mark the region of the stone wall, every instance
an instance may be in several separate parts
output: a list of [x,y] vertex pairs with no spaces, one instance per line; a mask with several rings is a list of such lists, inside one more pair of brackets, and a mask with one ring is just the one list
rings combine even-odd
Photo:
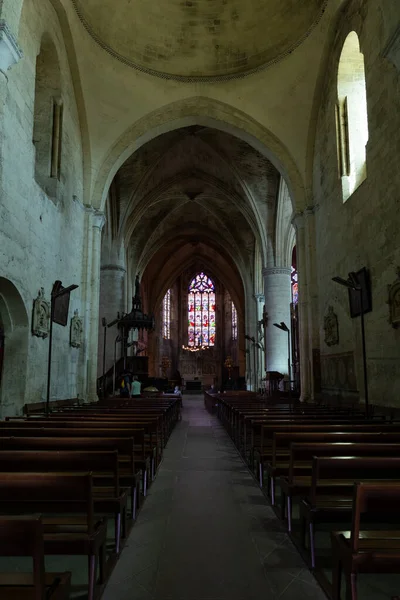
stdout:
[[[0,230],[1,241],[0,250],[1,274],[4,280],[0,287],[4,307],[12,304],[7,279],[15,286],[25,308],[27,321],[26,356],[20,355],[18,364],[13,364],[14,374],[4,373],[1,395],[3,415],[19,411],[24,403],[43,400],[46,394],[48,339],[31,336],[32,306],[40,288],[44,288],[45,297],[49,300],[53,282],[59,278],[65,286],[77,283],[80,287],[71,294],[69,318],[77,308],[84,319],[84,331],[88,332],[85,298],[86,287],[83,266],[87,257],[85,242],[88,214],[84,207],[80,124],[74,96],[74,90],[64,42],[55,12],[49,2],[25,2],[20,24],[18,43],[22,49],[24,58],[10,70],[2,81],[1,132],[2,156],[1,179]],[[60,72],[61,92],[64,107],[61,166],[61,175],[54,198],[50,198],[35,181],[35,147],[33,143],[36,58],[40,50],[42,35],[49,33],[55,49]],[[63,398],[87,395],[86,379],[85,340],[80,350],[69,346],[69,321],[67,327],[54,326],[51,398]],[[21,389],[18,380],[26,376],[26,390]],[[6,327],[5,353],[12,351],[7,346],[7,336],[12,334]],[[14,322],[13,328],[23,324]]]
[[[370,271],[372,291],[372,312],[365,315],[367,361],[369,377],[370,402],[395,406],[400,401],[400,331],[392,328],[388,321],[389,314],[387,286],[396,279],[396,268],[400,263],[399,231],[400,227],[399,197],[400,173],[398,168],[400,139],[400,72],[385,55],[388,42],[393,33],[395,3],[389,1],[380,9],[373,0],[361,2],[352,1],[341,17],[326,69],[318,119],[314,163],[314,195],[316,227],[315,253],[317,265],[319,325],[323,392],[330,386],[345,394],[354,383],[349,384],[342,362],[342,376],[332,374],[338,363],[337,357],[354,356],[357,391],[363,397],[360,317],[351,320],[349,314],[348,291],[330,280],[335,276],[347,277],[349,271],[357,271],[365,266]],[[369,140],[366,148],[367,178],[344,203],[338,169],[335,117],[335,104],[337,100],[337,71],[342,48],[347,36],[353,30],[358,34],[365,64],[369,133]],[[328,346],[325,342],[324,319],[331,305],[338,317],[339,335],[338,344]]]

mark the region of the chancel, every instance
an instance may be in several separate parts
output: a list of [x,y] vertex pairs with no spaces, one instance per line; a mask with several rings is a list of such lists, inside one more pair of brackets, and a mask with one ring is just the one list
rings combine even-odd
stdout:
[[212,0],[0,0],[0,599],[97,600],[221,600],[313,598],[378,600],[399,597],[400,337],[400,0]]

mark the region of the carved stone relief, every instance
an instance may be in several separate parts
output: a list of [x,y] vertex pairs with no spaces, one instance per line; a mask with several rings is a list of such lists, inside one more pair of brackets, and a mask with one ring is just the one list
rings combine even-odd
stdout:
[[44,297],[44,288],[41,288],[38,293],[38,295],[33,304],[32,332],[32,334],[38,337],[45,338],[49,335],[49,331],[51,308],[50,302],[46,301]]
[[339,334],[338,319],[336,314],[335,314],[332,306],[329,305],[328,312],[324,318],[324,326],[325,336],[324,340],[327,345],[331,346],[335,345],[339,343]]
[[397,278],[393,284],[388,286],[388,290],[389,318],[389,322],[394,329],[400,327],[400,266],[397,269]]
[[71,320],[70,337],[70,345],[75,348],[80,348],[82,343],[83,323],[82,319],[79,315],[79,311],[75,309],[74,315]]

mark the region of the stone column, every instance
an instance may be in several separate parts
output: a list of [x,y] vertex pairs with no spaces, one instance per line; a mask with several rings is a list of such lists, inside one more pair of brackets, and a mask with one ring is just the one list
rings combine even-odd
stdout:
[[266,371],[276,371],[288,375],[288,337],[287,333],[273,326],[273,324],[284,322],[290,330],[291,276],[291,269],[286,267],[270,267],[263,269],[265,304],[268,315],[268,324],[266,334]]
[[307,207],[304,213],[305,252],[308,301],[308,348],[310,363],[310,394],[312,401],[320,394],[321,388],[320,355],[319,320],[318,288],[317,284],[316,261],[316,256],[315,207]]
[[265,354],[263,349],[264,345],[264,331],[263,327],[260,323],[263,318],[263,309],[265,301],[265,297],[264,294],[254,294],[257,302],[257,330],[256,341],[262,348],[256,347],[256,354],[257,358],[256,362],[257,368],[257,388],[261,387],[261,381],[265,376]]
[[97,211],[93,211],[90,215],[89,226],[91,233],[90,263],[91,267],[90,274],[90,285],[88,291],[89,308],[88,315],[88,324],[89,332],[87,342],[88,351],[87,386],[87,401],[97,401],[97,357],[98,353],[99,323],[99,306],[100,284],[100,268],[101,246],[101,234],[105,221],[104,213]]
[[[114,263],[112,264],[105,264],[101,266],[100,275],[101,279],[100,292],[100,322],[104,316],[109,323],[116,319],[118,313],[126,312],[125,284],[126,274],[126,269],[121,263]],[[115,326],[107,329],[106,360],[106,372],[113,365],[114,359],[114,349],[115,339],[118,334],[118,328]],[[99,337],[99,347],[98,376],[102,376],[103,360],[103,333]],[[121,344],[118,344],[117,353],[117,359],[120,355]]]
[[297,213],[293,219],[293,224],[296,229],[296,240],[297,266],[299,285],[299,333],[300,355],[300,380],[301,392],[300,401],[303,402],[311,398],[311,378],[310,380],[311,369],[308,318],[308,295],[307,274],[306,247],[304,221],[304,217],[303,213]]

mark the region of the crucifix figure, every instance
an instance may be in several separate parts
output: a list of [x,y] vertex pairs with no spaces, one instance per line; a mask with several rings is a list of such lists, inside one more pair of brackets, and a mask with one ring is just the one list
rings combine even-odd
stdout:
[[[262,338],[263,336],[263,341],[265,356],[265,370],[267,370],[266,360],[267,354],[266,355],[267,343],[266,332],[268,324],[269,318],[266,309],[265,305],[264,304],[263,311],[263,317],[258,323],[259,337]],[[261,329],[261,328],[263,328],[263,334]]]

